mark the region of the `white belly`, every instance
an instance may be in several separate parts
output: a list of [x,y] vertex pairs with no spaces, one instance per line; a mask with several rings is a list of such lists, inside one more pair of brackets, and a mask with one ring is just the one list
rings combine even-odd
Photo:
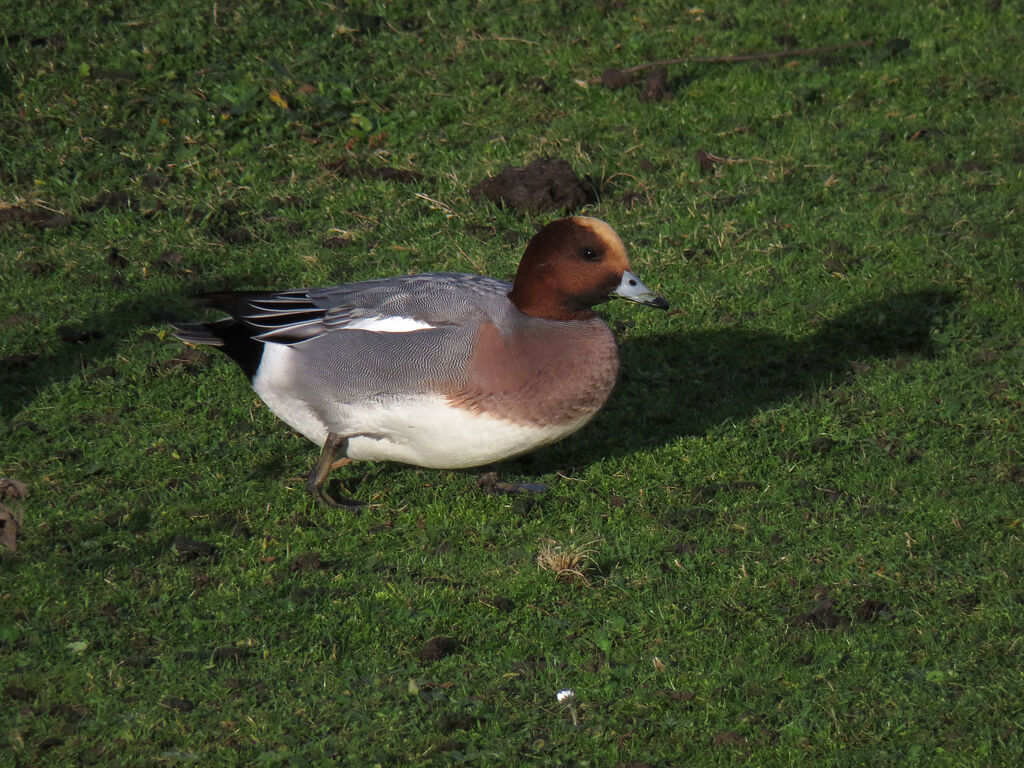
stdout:
[[367,409],[353,415],[365,427],[359,430],[381,437],[355,437],[350,440],[347,455],[353,459],[398,461],[425,467],[451,469],[477,466],[502,460],[555,441],[579,429],[590,419],[583,419],[571,424],[544,427],[518,424],[490,416],[455,408],[440,396],[425,396],[381,408]]
[[287,361],[292,351],[286,346],[267,343],[259,370],[252,383],[253,388],[274,414],[317,445],[323,445],[329,433],[351,435],[346,456],[359,460],[388,460],[432,468],[453,469],[477,466],[503,460],[558,440],[578,430],[590,420],[590,414],[569,423],[543,426],[522,424],[454,407],[443,396],[432,394],[401,398],[390,398],[385,402],[349,403],[310,403],[298,396],[302,390],[290,384]]

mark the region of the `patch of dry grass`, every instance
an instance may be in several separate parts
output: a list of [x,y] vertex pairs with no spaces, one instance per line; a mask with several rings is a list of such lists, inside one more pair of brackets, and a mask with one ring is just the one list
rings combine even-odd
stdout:
[[547,539],[542,541],[540,550],[537,555],[535,560],[539,569],[553,572],[556,579],[563,582],[590,586],[591,582],[588,573],[594,569],[595,563],[592,554],[596,551],[591,547],[601,540],[597,539],[579,544],[563,545],[552,539]]

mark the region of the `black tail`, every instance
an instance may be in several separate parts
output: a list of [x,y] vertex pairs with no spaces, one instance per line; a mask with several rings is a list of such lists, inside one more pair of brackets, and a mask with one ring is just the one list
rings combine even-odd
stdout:
[[[250,380],[254,377],[261,361],[264,343],[252,337],[260,331],[232,317],[205,323],[180,323],[172,324],[177,338],[187,343],[217,347],[239,365]],[[211,294],[198,297],[198,303],[224,309],[223,300],[230,294]]]

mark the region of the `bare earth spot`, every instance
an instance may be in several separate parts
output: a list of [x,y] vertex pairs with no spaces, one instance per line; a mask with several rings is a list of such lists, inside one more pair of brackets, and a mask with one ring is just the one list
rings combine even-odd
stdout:
[[188,372],[194,371],[208,362],[209,358],[207,354],[196,348],[185,347],[174,357],[163,363],[161,367],[165,370],[171,370],[180,368]]
[[187,699],[170,696],[164,699],[162,703],[166,708],[182,712],[189,712],[195,709],[195,704]]
[[789,623],[794,626],[809,626],[814,629],[825,630],[832,630],[841,628],[849,625],[849,619],[835,610],[835,601],[823,594],[811,611],[794,616]]
[[645,82],[644,89],[638,98],[641,103],[646,103],[662,101],[670,101],[674,96],[666,90],[667,80],[667,69],[664,67],[658,67],[649,71],[645,78]]
[[604,70],[601,79],[601,84],[605,87],[611,90],[619,90],[629,85],[633,80],[632,75],[617,69],[608,68]]
[[90,213],[98,211],[102,209],[113,210],[129,210],[137,206],[125,191],[105,191],[92,200],[85,203],[82,210]]
[[101,337],[103,334],[96,330],[79,328],[65,325],[62,325],[57,327],[57,334],[61,341],[70,344],[83,344]]
[[325,568],[321,553],[315,551],[311,551],[299,555],[293,559],[289,566],[289,570],[293,572],[297,572],[313,570],[321,570]]
[[724,731],[715,735],[713,743],[715,747],[722,746],[744,746],[748,743],[745,738],[734,731]]
[[182,561],[187,561],[202,558],[207,558],[215,556],[217,552],[216,546],[211,543],[192,539],[182,534],[175,537],[173,544],[173,548],[179,556]]
[[24,208],[16,206],[0,208],[0,228],[11,225],[33,226],[42,229],[63,229],[68,228],[75,223],[70,217],[62,215],[40,208]]
[[521,213],[537,213],[553,211],[571,212],[588,202],[593,197],[591,185],[576,175],[567,161],[559,158],[541,158],[524,167],[519,168],[508,166],[497,175],[476,184],[470,190],[471,199],[478,202],[483,199],[511,208]]
[[476,485],[489,495],[502,494],[517,494],[522,493],[541,494],[547,492],[549,485],[542,483],[512,483],[500,481],[496,472],[485,472],[480,475]]
[[442,659],[456,652],[458,648],[459,644],[454,638],[447,636],[436,636],[429,639],[420,652],[420,659],[427,661],[434,661]]

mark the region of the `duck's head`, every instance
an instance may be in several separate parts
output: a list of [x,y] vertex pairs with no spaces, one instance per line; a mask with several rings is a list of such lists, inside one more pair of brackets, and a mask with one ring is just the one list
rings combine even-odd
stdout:
[[534,236],[528,245],[519,266],[510,298],[514,305],[523,313],[536,317],[562,321],[586,319],[594,315],[592,307],[614,296],[661,309],[668,309],[668,301],[648,290],[633,272],[622,240],[608,224],[596,218],[578,216],[559,219],[550,223]]

